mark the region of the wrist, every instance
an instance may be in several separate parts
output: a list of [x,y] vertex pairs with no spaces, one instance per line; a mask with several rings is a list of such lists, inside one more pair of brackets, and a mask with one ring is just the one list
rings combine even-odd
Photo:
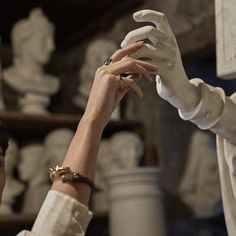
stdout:
[[188,81],[186,82],[188,83],[182,84],[182,88],[180,89],[178,94],[175,99],[175,106],[180,110],[185,113],[188,113],[192,111],[197,105],[200,101],[200,95],[197,87],[193,85]]
[[83,126],[84,128],[84,126],[89,127],[94,130],[97,130],[99,132],[103,132],[104,129],[107,123],[108,122],[103,121],[102,119],[97,117],[97,116],[91,114],[87,114],[85,113],[82,117],[79,123],[79,126]]

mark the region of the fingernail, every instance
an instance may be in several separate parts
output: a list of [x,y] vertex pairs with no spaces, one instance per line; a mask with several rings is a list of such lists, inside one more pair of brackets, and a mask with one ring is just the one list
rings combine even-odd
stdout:
[[133,14],[133,17],[136,18],[140,17],[144,14],[141,12],[137,12]]
[[144,43],[144,41],[140,41],[136,43],[139,45],[143,45]]

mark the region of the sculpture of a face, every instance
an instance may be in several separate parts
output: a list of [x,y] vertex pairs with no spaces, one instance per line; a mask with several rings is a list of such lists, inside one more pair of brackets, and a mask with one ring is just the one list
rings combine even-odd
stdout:
[[120,132],[112,136],[111,141],[111,149],[113,153],[116,162],[117,161],[120,165],[120,166],[125,168],[134,167],[138,166],[140,160],[143,155],[144,150],[143,143],[141,139],[137,134],[131,132],[127,132],[123,131],[125,132]]
[[42,145],[38,144],[31,144],[33,145],[24,146],[20,152],[20,162],[18,166],[20,177],[23,181],[28,181],[36,177],[37,173],[40,168],[46,168],[45,162],[43,157],[43,152],[44,150]]
[[54,42],[54,26],[43,13],[43,11],[39,8],[37,8],[32,10],[28,18],[23,19],[17,22],[14,26],[12,30],[11,36],[14,55],[15,55],[15,59],[21,60],[26,57],[34,62],[43,65],[48,62],[52,51],[55,47]]
[[13,171],[16,166],[18,162],[18,146],[16,142],[14,140],[10,139],[8,148],[6,152],[5,168],[7,176],[8,176],[12,175]]
[[44,65],[45,64],[49,61],[51,54],[55,47],[53,38],[51,33],[49,30],[45,29],[45,31],[38,32],[33,35],[28,41],[24,42],[23,47],[23,53],[28,54],[29,57],[37,63]]

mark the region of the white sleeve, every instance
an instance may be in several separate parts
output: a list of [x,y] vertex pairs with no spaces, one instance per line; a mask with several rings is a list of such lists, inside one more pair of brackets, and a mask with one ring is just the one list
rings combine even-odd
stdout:
[[25,236],[29,235],[36,236],[84,236],[88,225],[92,217],[92,212],[89,211],[87,206],[84,205],[75,199],[65,194],[56,191],[50,190],[42,206],[38,215],[31,231],[27,235],[27,231],[23,231],[17,236]]
[[227,97],[222,89],[218,87],[214,87],[206,84],[200,79],[193,79],[189,81],[199,89],[199,93],[201,98],[200,101],[194,109],[190,113],[185,113],[179,110],[179,114],[181,118],[185,120],[189,120],[196,124],[200,129],[210,129],[215,133],[223,137],[229,141],[236,144],[236,104],[233,99],[236,94],[231,97]]

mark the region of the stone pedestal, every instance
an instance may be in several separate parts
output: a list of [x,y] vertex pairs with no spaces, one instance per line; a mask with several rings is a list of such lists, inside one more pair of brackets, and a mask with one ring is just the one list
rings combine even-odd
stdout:
[[165,218],[163,209],[162,196],[163,198],[159,185],[160,170],[156,168],[135,168],[128,170],[120,171],[106,177],[109,189],[110,209],[110,214],[109,218],[110,222],[110,236],[142,236],[146,235],[151,236],[165,236],[166,234]]

